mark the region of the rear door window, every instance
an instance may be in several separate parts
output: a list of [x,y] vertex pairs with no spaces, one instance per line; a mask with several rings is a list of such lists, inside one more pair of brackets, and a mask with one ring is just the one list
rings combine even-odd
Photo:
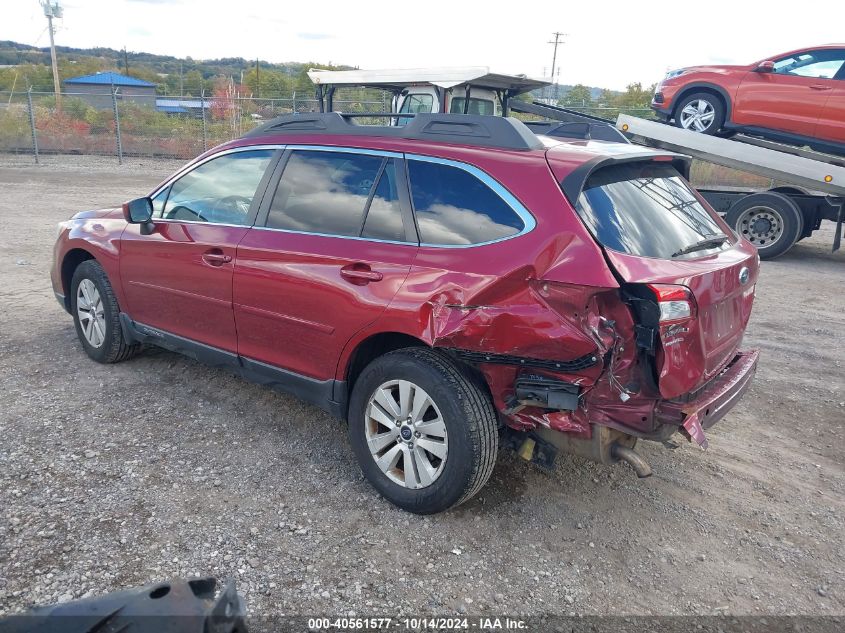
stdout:
[[[589,177],[575,205],[578,214],[600,244],[612,250],[639,256],[668,259],[699,257],[705,251],[723,248],[727,243],[727,237],[716,220],[715,213],[705,207],[688,184],[671,165],[648,163],[635,163],[600,169]],[[695,248],[696,244],[706,245],[707,240],[712,240],[711,248]]]
[[518,234],[525,228],[525,223],[511,206],[498,194],[476,176],[457,166],[412,159],[407,162],[414,210],[422,243],[438,245],[466,245],[486,243]]
[[398,241],[405,241],[405,234],[398,194],[396,159],[382,156],[344,152],[296,150],[291,153],[274,195],[265,226],[270,228],[335,236],[360,237]]

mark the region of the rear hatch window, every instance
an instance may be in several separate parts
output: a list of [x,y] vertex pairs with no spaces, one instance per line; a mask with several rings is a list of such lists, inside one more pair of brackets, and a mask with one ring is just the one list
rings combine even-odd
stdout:
[[728,245],[728,238],[711,212],[703,205],[689,185],[672,165],[652,162],[640,162],[601,168],[589,177],[575,205],[576,211],[600,244],[609,249],[636,256],[666,259],[682,259],[701,256],[706,251],[718,251]]

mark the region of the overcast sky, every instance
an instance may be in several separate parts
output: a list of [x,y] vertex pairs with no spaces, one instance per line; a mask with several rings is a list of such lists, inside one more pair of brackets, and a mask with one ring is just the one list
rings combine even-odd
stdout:
[[[552,61],[552,30],[568,34],[558,52],[560,84],[580,83],[618,89],[635,80],[647,85],[658,80],[668,69],[707,63],[749,63],[800,47],[845,40],[845,0],[803,0],[791,4],[781,0],[709,0],[705,3],[604,1],[509,2],[458,0],[339,2],[332,1],[243,0],[65,0],[63,19],[58,21],[57,44],[78,47],[101,46],[200,59],[237,56],[278,62],[311,60],[373,68],[486,65],[497,71],[541,76],[549,73]],[[49,41],[39,0],[2,0],[0,38],[46,47]]]

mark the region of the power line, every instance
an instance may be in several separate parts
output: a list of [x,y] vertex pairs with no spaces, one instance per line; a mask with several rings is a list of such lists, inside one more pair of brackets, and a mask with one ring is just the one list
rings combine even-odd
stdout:
[[53,23],[53,18],[60,18],[64,15],[62,9],[57,1],[45,0],[41,0],[41,4],[44,14],[48,21],[48,29],[50,38],[50,42],[52,69],[54,84],[54,90],[57,110],[61,110],[61,95],[56,52],[54,40],[55,29]]
[[560,32],[553,32],[554,40],[547,43],[554,45],[553,52],[553,57],[550,76],[554,85],[555,83],[555,99],[557,99],[557,84],[555,81],[555,73],[558,45],[565,43],[560,39],[563,37],[568,37],[568,34]]

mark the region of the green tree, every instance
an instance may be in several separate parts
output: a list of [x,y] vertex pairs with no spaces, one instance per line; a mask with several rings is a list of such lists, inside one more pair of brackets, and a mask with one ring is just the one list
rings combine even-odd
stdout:
[[243,84],[248,87],[254,97],[271,98],[287,97],[290,93],[292,81],[282,72],[262,67],[257,72],[254,67],[244,74]]
[[616,107],[630,109],[647,108],[649,105],[656,86],[653,84],[645,90],[640,82],[630,84],[626,87],[626,91],[619,96],[616,102]]
[[592,93],[591,89],[589,87],[582,84],[577,84],[570,89],[559,101],[559,105],[572,106],[578,106],[589,107],[593,106]]

